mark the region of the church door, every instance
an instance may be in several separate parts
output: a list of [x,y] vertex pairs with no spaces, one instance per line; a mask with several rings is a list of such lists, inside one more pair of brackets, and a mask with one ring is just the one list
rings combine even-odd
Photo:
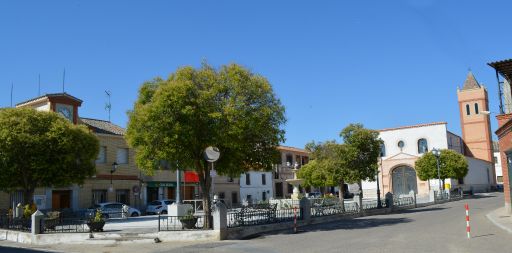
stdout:
[[395,168],[392,172],[392,184],[393,194],[396,196],[404,195],[408,195],[412,189],[417,194],[417,184],[416,173],[414,169],[410,167],[406,166],[402,166]]

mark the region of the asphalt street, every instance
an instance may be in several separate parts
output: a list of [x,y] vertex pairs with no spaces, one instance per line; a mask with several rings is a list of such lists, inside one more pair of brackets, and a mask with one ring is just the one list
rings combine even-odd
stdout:
[[[251,239],[236,241],[225,241],[210,243],[169,243],[147,244],[95,245],[57,245],[48,249],[64,252],[103,252],[107,253],[121,252],[126,253],[139,252],[217,252],[221,253],[242,252],[258,253],[269,252],[385,252],[490,252],[506,251],[512,239],[511,235],[492,224],[485,216],[489,212],[503,205],[503,195],[499,193],[477,195],[473,198],[422,208],[407,210],[394,214],[363,217],[355,219],[301,228],[300,234],[290,234],[291,231],[264,235]],[[464,203],[469,203],[472,230],[471,239],[467,239],[466,234],[465,212]],[[0,252],[31,252],[29,251],[11,251],[0,246]],[[1,241],[0,245],[13,245]]]

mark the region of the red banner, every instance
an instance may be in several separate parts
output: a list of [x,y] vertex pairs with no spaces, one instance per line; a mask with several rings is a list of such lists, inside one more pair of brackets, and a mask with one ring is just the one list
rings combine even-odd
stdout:
[[197,173],[195,172],[186,172],[188,171],[184,172],[184,181],[187,183],[197,183],[199,182],[199,178]]

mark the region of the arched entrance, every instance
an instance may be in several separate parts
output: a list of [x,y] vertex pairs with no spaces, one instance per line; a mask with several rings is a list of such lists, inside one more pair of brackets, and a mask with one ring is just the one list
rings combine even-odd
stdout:
[[392,184],[393,194],[397,196],[402,195],[407,195],[412,189],[417,194],[417,184],[416,173],[414,169],[408,166],[400,166],[393,169],[392,174]]

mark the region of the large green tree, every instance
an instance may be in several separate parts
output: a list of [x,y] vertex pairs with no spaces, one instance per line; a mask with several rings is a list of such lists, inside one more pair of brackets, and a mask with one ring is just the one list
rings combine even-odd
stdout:
[[[348,174],[349,181],[357,182],[361,191],[362,191],[362,186],[361,181],[364,180],[374,181],[378,171],[378,158],[380,154],[380,149],[382,142],[379,138],[379,134],[377,131],[364,128],[363,124],[350,124],[341,131],[340,135],[344,142],[344,147],[341,152],[341,156],[343,160],[343,164],[351,171]],[[359,195],[360,210],[362,211],[362,194]]]
[[27,108],[9,108],[0,110],[0,190],[9,192],[18,189],[23,189],[25,202],[32,203],[34,190],[38,187],[57,187],[68,186],[72,184],[80,184],[88,177],[93,175],[95,171],[95,166],[94,162],[97,156],[99,148],[99,140],[84,126],[76,126],[61,116],[53,112],[41,112]]
[[277,154],[276,146],[285,139],[282,127],[285,122],[284,109],[267,79],[248,70],[237,64],[232,64],[216,69],[205,63],[200,68],[186,67],[180,68],[166,80],[159,78],[143,84],[133,110],[129,112],[129,122],[126,136],[130,145],[137,149],[136,163],[146,173],[151,174],[159,165],[161,161],[177,162],[181,168],[198,172],[205,213],[209,216],[211,212],[210,190],[211,186],[210,167],[203,158],[203,151],[209,146],[219,147],[221,155],[215,166],[218,174],[239,177],[240,173],[252,169],[271,170]]
[[[463,178],[467,175],[468,171],[468,164],[465,157],[461,154],[455,151],[447,149],[442,149],[444,150],[440,150],[439,165],[439,173],[444,185],[444,180],[447,178],[454,178],[456,179]],[[425,181],[431,179],[437,179],[438,177],[437,163],[435,155],[431,151],[425,154],[421,157],[415,162],[415,168],[417,172],[418,178]]]

